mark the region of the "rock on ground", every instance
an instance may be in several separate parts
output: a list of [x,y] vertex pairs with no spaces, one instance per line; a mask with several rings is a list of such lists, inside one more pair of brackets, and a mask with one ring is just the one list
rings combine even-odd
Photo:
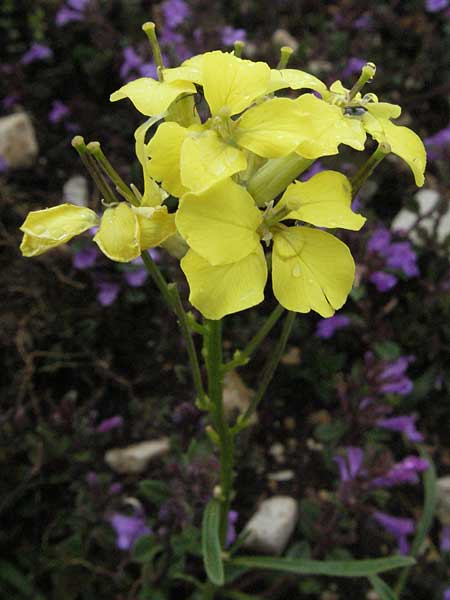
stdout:
[[117,448],[109,450],[105,453],[105,461],[111,469],[119,473],[124,474],[142,473],[150,462],[154,459],[167,453],[169,449],[169,439],[165,437],[157,440],[146,441],[131,445],[124,448]]
[[34,128],[28,114],[24,112],[20,112],[4,117],[0,118],[0,156],[6,161],[8,168],[19,168],[32,166],[38,154],[38,146]]
[[282,553],[287,544],[289,539],[293,532],[298,518],[298,506],[296,501],[291,496],[274,496],[262,502],[257,511],[251,518],[245,527],[245,531],[249,533],[244,543],[245,547],[261,552],[271,554],[278,555]]
[[71,203],[82,207],[87,206],[89,197],[88,182],[84,176],[80,175],[74,175],[67,180],[63,187],[63,198],[65,202]]

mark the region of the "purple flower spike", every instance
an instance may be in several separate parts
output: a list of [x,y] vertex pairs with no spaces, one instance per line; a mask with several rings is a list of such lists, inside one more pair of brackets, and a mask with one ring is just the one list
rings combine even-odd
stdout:
[[232,46],[236,41],[240,41],[245,42],[246,40],[246,31],[243,29],[236,29],[230,26],[225,26],[222,30],[221,35],[222,39],[222,43],[226,46]]
[[124,278],[129,286],[137,288],[142,286],[145,282],[148,277],[148,272],[143,268],[131,271],[126,271],[124,274]]
[[365,60],[354,57],[349,59],[349,60],[345,68],[342,72],[343,78],[348,78],[356,74],[359,74],[367,61]]
[[139,538],[145,535],[149,535],[152,531],[146,525],[142,515],[126,516],[119,513],[114,513],[108,520],[115,531],[117,536],[116,543],[117,548],[124,550],[130,550]]
[[419,482],[418,472],[419,473],[429,468],[429,463],[425,460],[416,456],[408,456],[400,462],[394,465],[384,476],[378,477],[372,480],[371,484],[376,487],[392,487],[396,485],[407,484],[415,484]]
[[387,532],[394,536],[397,540],[399,552],[400,554],[404,555],[408,554],[409,549],[409,545],[407,540],[407,536],[415,532],[415,524],[412,519],[395,517],[379,511],[375,511],[372,516]]
[[333,458],[338,465],[340,475],[341,482],[346,482],[354,480],[359,473],[361,469],[364,457],[364,453],[362,449],[357,447],[350,447],[352,446],[346,448],[346,457],[338,455]]
[[415,358],[411,356],[403,356],[390,363],[383,369],[378,378],[379,388],[378,392],[383,394],[394,393],[404,395],[409,394],[413,388],[413,382],[404,374],[410,364]]
[[52,107],[49,113],[48,118],[50,122],[55,124],[58,123],[64,119],[70,114],[70,110],[68,106],[59,100],[54,100],[52,103]]
[[450,552],[450,526],[443,526],[441,530],[440,539],[440,551],[443,552]]
[[104,420],[97,426],[96,431],[100,433],[105,433],[117,428],[122,427],[124,422],[122,416],[117,415]]
[[38,43],[33,43],[29,50],[23,55],[20,61],[22,64],[27,65],[40,60],[44,60],[53,56],[52,50],[46,45]]
[[99,290],[97,295],[97,299],[99,303],[103,306],[109,306],[113,304],[117,297],[120,291],[120,285],[116,283],[110,282],[99,282],[97,285]]
[[408,277],[414,277],[419,275],[419,271],[416,263],[417,257],[409,242],[405,241],[406,242],[399,242],[391,244],[387,258],[386,264],[388,268],[401,270]]
[[382,271],[377,271],[372,274],[369,279],[374,284],[378,291],[383,293],[388,291],[394,287],[397,283],[397,278],[393,275],[389,273],[386,273]]
[[122,80],[126,80],[131,71],[135,70],[141,67],[143,60],[135,51],[131,46],[128,46],[123,49],[123,62],[120,69],[120,76]]
[[165,0],[162,5],[162,11],[164,16],[166,28],[173,29],[177,27],[190,16],[191,11],[187,3],[183,0]]
[[233,544],[237,537],[235,527],[236,523],[238,519],[238,512],[231,510],[228,515],[228,525],[226,542],[226,546],[228,547]]
[[426,0],[425,7],[428,12],[437,12],[444,9],[448,7],[450,3],[449,0]]
[[324,339],[328,339],[332,337],[337,330],[347,327],[351,323],[350,318],[344,315],[334,315],[334,316],[321,320],[318,324],[315,334],[318,337]]
[[416,416],[408,416],[404,416],[392,417],[378,420],[376,424],[380,427],[394,431],[401,432],[411,441],[417,443],[423,442],[424,438],[422,434],[417,430],[415,424],[416,420]]
[[89,0],[67,0],[67,5],[74,10],[79,11],[81,11],[80,12],[85,10],[89,2]]

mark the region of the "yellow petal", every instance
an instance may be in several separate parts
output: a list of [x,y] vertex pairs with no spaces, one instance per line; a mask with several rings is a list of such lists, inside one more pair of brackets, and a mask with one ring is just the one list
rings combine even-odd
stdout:
[[180,170],[180,157],[182,145],[189,133],[189,130],[173,122],[167,122],[161,124],[147,146],[148,152],[151,158],[148,168],[148,174],[161,183],[163,188],[173,196],[179,197],[188,190],[182,184]]
[[266,158],[275,158],[287,155],[295,150],[302,139],[301,126],[302,113],[296,101],[285,98],[276,98],[267,101],[246,111],[239,120],[235,132],[235,139],[238,144],[259,155]]
[[366,130],[379,142],[386,141],[390,146],[392,152],[401,158],[407,163],[414,175],[416,185],[420,187],[424,185],[424,173],[426,165],[426,151],[423,142],[415,132],[406,127],[396,125],[385,119],[378,119],[377,128],[371,122],[365,121]]
[[164,82],[187,81],[201,85],[203,82],[203,60],[204,54],[200,54],[192,57],[183,62],[180,67],[172,68],[167,68],[163,70]]
[[175,221],[175,215],[167,213],[167,207],[163,206],[155,207],[132,207],[133,212],[137,215],[140,233],[140,246],[142,251],[159,245],[176,232]]
[[129,98],[139,112],[147,116],[155,116],[165,112],[172,102],[182,94],[192,94],[196,92],[195,86],[190,82],[176,81],[168,83],[157,81],[151,78],[143,77],[128,83],[112,94],[109,99],[113,102],[126,98]]
[[274,234],[272,261],[273,290],[278,301],[289,310],[305,313],[314,310],[324,317],[329,317],[334,314],[334,310],[340,308],[345,302],[353,284],[355,269],[354,261],[347,246],[335,237],[325,232],[304,227],[290,227]]
[[377,118],[390,119],[399,117],[401,113],[401,106],[383,102],[371,102],[366,104],[365,103],[365,107],[370,114]]
[[348,145],[358,150],[363,150],[366,136],[362,122],[358,119],[344,116],[342,109],[317,98],[311,94],[305,94],[296,100],[302,112],[302,116],[299,125],[303,139],[297,149],[297,153],[306,158],[314,159],[323,156],[337,154],[341,143]]
[[21,246],[21,250],[24,256],[36,256],[52,248],[65,243],[75,236],[89,229],[98,223],[98,218],[95,212],[87,208],[69,204],[63,204],[51,208],[37,211],[33,211],[29,213],[20,229],[26,234]]
[[191,249],[181,261],[180,265],[188,281],[190,289],[189,301],[195,307],[208,319],[220,319],[225,316],[251,307],[260,303],[264,297],[264,289],[267,278],[267,267],[262,247],[259,245],[254,252],[237,262],[219,266],[212,266]]
[[102,217],[99,229],[94,238],[101,251],[112,260],[119,262],[128,262],[138,257],[141,253],[140,240],[140,230],[137,216],[126,202],[122,202],[116,207],[106,209]]
[[324,94],[327,86],[316,77],[308,73],[295,69],[272,69],[267,93],[271,93],[284,88],[288,87],[295,90],[302,89],[311,89]]
[[159,120],[158,116],[153,118],[149,119],[142,125],[137,128],[134,135],[135,139],[135,147],[136,155],[142,167],[144,183],[144,193],[141,202],[141,206],[158,206],[162,204],[167,195],[156,183],[150,176],[149,171],[149,158],[147,148],[145,143],[145,139],[147,132],[151,126]]
[[181,181],[184,187],[196,192],[200,192],[220,181],[233,175],[238,172],[246,169],[247,161],[243,152],[237,148],[224,142],[215,131],[207,130],[201,133],[193,133],[186,138],[183,144],[180,158],[181,174]]
[[287,215],[285,219],[297,219],[320,227],[341,228],[353,230],[359,230],[367,220],[362,216],[353,212],[351,208],[352,190],[350,182],[343,174],[333,171],[322,171],[303,183],[298,181],[288,186],[280,201],[280,206],[286,205],[295,209]]
[[203,85],[205,98],[213,116],[218,114],[231,115],[238,114],[251,105],[256,98],[265,94],[270,78],[270,69],[266,63],[243,60],[233,55],[219,51],[204,53],[203,60]]
[[262,220],[262,216],[253,199],[244,188],[234,183],[230,178],[218,183],[202,193],[197,194],[187,193],[182,198],[176,216],[176,224],[177,228],[188,244],[193,250],[204,258],[212,265],[221,265],[236,262],[254,251],[259,244],[260,240],[257,230]]

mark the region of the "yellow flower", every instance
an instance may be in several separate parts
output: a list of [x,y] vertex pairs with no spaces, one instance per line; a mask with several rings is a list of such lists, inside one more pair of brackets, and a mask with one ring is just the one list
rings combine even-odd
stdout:
[[340,227],[357,230],[364,224],[365,219],[351,210],[351,190],[349,181],[340,173],[329,171],[318,174],[305,183],[295,182],[288,187],[278,205],[268,207],[265,213],[261,212],[248,192],[230,179],[221,181],[202,193],[187,193],[182,197],[176,216],[177,228],[191,248],[180,263],[190,285],[190,301],[206,318],[215,319],[254,306],[263,300],[267,269],[264,253],[260,242],[273,240],[272,273],[274,293],[280,303],[290,310],[301,312],[316,311],[324,317],[330,316],[344,304],[354,279],[354,263],[347,246],[330,234],[303,226],[287,226],[281,221],[298,219],[323,227]]
[[100,227],[94,238],[102,252],[114,261],[128,262],[138,257],[143,250],[159,245],[176,232],[174,215],[168,213],[166,206],[144,207],[133,207],[122,201],[117,206],[106,209],[100,220],[94,211],[87,208],[66,204],[43,210],[30,212],[21,228],[24,233],[24,237],[20,247],[23,255],[29,257],[36,256],[67,242],[75,236],[100,223]]
[[187,191],[201,192],[219,181],[244,171],[247,167],[247,157],[249,152],[263,158],[275,158],[288,155],[294,151],[304,137],[299,129],[302,111],[295,101],[287,98],[266,98],[267,94],[284,87],[326,89],[319,80],[305,73],[289,69],[279,71],[270,69],[266,63],[244,60],[231,54],[216,51],[206,53],[188,60],[179,68],[164,70],[164,76],[171,84],[181,80],[202,85],[204,95],[210,109],[211,116],[205,124],[185,128],[174,122],[162,123],[148,145],[148,153],[151,158],[148,172],[171,194],[178,197]]
[[424,184],[424,172],[426,164],[426,154],[424,146],[419,137],[409,128],[395,125],[391,120],[399,117],[402,109],[397,105],[380,102],[375,94],[367,94],[363,96],[358,92],[354,98],[350,98],[350,90],[344,88],[340,81],[335,81],[328,91],[322,93],[323,99],[319,99],[309,93],[297,98],[297,103],[303,112],[302,131],[304,138],[297,148],[297,152],[302,156],[313,159],[326,155],[337,154],[339,145],[342,143],[363,151],[367,133],[378,142],[386,142],[390,147],[392,152],[404,160],[408,165],[413,173],[417,187]]

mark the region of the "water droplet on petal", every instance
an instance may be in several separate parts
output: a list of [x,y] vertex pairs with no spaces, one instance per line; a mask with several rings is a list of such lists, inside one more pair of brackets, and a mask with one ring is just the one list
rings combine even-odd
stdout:
[[292,276],[296,278],[298,278],[300,277],[302,273],[300,265],[295,265],[295,266],[292,271]]

